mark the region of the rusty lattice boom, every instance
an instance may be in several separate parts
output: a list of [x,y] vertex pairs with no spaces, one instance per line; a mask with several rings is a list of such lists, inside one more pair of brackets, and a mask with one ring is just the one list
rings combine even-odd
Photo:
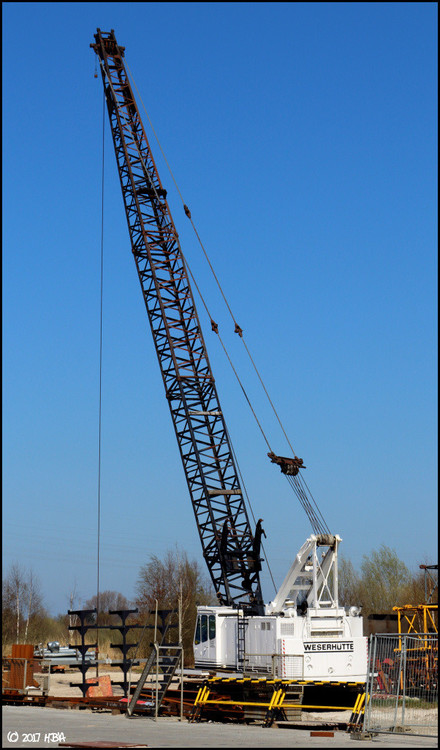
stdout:
[[176,230],[133,94],[124,63],[124,48],[118,45],[113,31],[103,32],[98,29],[92,47],[99,59],[132,249],[152,332],[167,397],[205,558],[220,603],[230,605],[244,601],[250,604],[255,612],[262,611],[263,605],[259,574],[260,567],[259,542],[261,535],[252,533],[225,424]]

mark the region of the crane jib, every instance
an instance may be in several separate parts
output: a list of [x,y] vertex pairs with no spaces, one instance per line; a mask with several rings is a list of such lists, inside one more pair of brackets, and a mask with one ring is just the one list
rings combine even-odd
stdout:
[[132,250],[145,303],[167,398],[204,555],[219,602],[231,606],[247,602],[255,612],[262,611],[263,603],[259,574],[261,568],[260,549],[262,530],[260,520],[254,535],[251,528],[227,431],[208,357],[183,255],[166,197],[151,151],[123,61],[124,49],[118,45],[113,31],[103,32],[98,28],[92,48],[100,59],[100,67]]

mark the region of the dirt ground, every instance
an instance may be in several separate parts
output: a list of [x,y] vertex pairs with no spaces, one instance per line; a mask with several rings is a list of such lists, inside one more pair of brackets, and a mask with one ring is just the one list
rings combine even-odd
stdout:
[[[48,694],[54,697],[82,697],[82,691],[76,685],[82,684],[82,674],[76,669],[67,670],[63,673],[58,672],[50,673],[34,673],[34,679],[42,686],[44,679],[49,677]],[[122,670],[115,668],[110,668],[105,666],[99,668],[99,677],[109,675],[112,683],[112,689],[114,697],[123,697],[123,692],[122,687],[114,683],[124,680]],[[90,668],[86,675],[86,679],[91,679],[96,680],[96,668]],[[133,682],[136,683],[139,677],[139,673],[133,673]],[[41,690],[35,689],[35,694],[38,694]],[[126,678],[129,679],[129,674]]]

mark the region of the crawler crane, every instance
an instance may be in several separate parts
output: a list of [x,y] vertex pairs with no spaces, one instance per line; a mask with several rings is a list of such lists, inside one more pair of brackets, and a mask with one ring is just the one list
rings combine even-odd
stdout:
[[[302,546],[273,601],[264,604],[260,582],[262,526],[260,520],[253,531],[250,523],[189,280],[187,269],[167,200],[144,129],[124,63],[124,48],[117,44],[114,31],[104,32],[98,29],[92,47],[99,61],[132,250],[144,299],[204,556],[218,600],[218,606],[198,608],[194,642],[195,663],[197,667],[276,675],[280,677],[330,681],[341,680],[365,681],[367,666],[367,643],[362,633],[362,618],[358,609],[339,607],[337,563],[340,538],[317,522],[313,525],[314,532]],[[295,479],[302,467],[302,459],[280,457],[270,453],[270,457],[288,477]]]

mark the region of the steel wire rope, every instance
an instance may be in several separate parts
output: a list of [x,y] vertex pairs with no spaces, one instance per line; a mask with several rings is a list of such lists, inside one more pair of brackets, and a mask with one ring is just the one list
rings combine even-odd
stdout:
[[[126,66],[143,107],[152,130],[184,207],[185,212],[191,223],[228,309],[235,324],[235,330],[243,341],[243,332],[236,322],[208,256],[194,224],[189,210],[184,201],[153,125],[147,111],[130,69],[126,61]],[[218,336],[222,347],[254,417],[268,447],[272,451],[270,444],[235,368],[224,343],[209,311],[206,303],[188,263],[183,253],[177,233],[175,236],[183,261],[187,268],[211,322],[212,329]],[[316,529],[316,517],[312,507],[308,501],[304,502],[305,491],[300,488],[298,483],[289,482],[307,515],[313,528]],[[245,341],[243,342],[264,390],[291,449],[294,455],[296,455],[290,442],[275,408],[265,387],[261,377],[251,356]],[[146,174],[148,173],[143,157],[136,139],[134,139],[138,153]],[[114,97],[115,103],[118,101],[111,81],[107,75],[108,81]],[[124,119],[126,124],[131,124],[118,107],[119,115]],[[158,200],[160,200],[155,186],[151,181],[151,185]],[[322,516],[314,499],[310,492],[310,494],[318,512]],[[100,60],[102,68],[106,76],[105,66]]]
[[299,485],[297,476],[288,476],[289,484],[294,488],[299,499],[312,525],[313,530],[318,534],[322,533],[323,529],[321,528],[319,520],[316,515],[313,508],[310,503],[305,492]]
[[[296,455],[286,433],[254,362],[243,338],[243,332],[236,322],[226,298],[193,222],[189,210],[186,206],[160,142],[129,67],[126,62],[126,66],[143,107],[152,130],[184,207],[185,212],[191,223],[228,309],[235,324],[235,331],[239,333],[264,390],[292,451]],[[183,261],[187,268],[211,322],[212,329],[218,336],[222,347],[265,441],[271,453],[273,451],[243,385],[233,364],[231,358],[215,324],[189,265],[183,253],[177,233],[175,238],[181,254]],[[297,483],[289,482],[308,517],[313,529],[317,528],[316,516],[304,492]],[[146,175],[149,174],[142,154],[137,139],[133,139]],[[126,126],[130,127],[130,122],[121,110],[117,107],[119,115],[125,122]],[[110,78],[107,76],[116,106],[118,101]],[[156,187],[151,180],[151,184],[157,200],[160,200]],[[316,502],[310,492],[310,494],[318,512],[322,516]],[[107,75],[102,61],[100,62],[104,75]],[[248,498],[253,518],[255,520],[251,504]]]
[[[245,341],[241,329],[236,322],[213,270],[212,271],[221,291],[236,327],[236,332],[238,332],[266,395],[283,432],[290,448],[294,456],[297,457],[295,452],[286,433],[283,425],[269,395]],[[215,330],[236,377],[261,431],[271,452],[273,452],[271,448],[250,401],[232,362],[218,330]],[[313,528],[312,516],[319,528],[319,521],[310,503],[307,499],[306,505],[302,504],[311,523]],[[305,495],[305,490],[301,488],[299,482],[289,483],[300,501],[301,502],[300,494]],[[310,491],[306,485],[312,500],[328,534],[329,532],[327,525],[317,504]],[[201,245],[210,266],[212,268],[202,244],[199,239]],[[199,289],[197,288],[200,295],[203,303],[203,299]],[[194,230],[198,238],[198,234],[194,226]],[[315,529],[316,533],[323,533],[320,531]],[[195,284],[193,276],[191,272],[191,276]],[[209,314],[206,304],[205,308]],[[297,476],[301,476],[299,472]]]
[[309,511],[307,500],[305,500],[303,494],[299,492],[297,486],[294,481],[294,476],[287,476],[288,481],[293,490],[297,495],[299,501],[305,512],[308,517],[314,531],[316,532],[316,526],[315,521],[313,515]]
[[[270,451],[272,451],[270,444],[259,421],[244,387],[234,366],[232,360],[224,343],[218,331],[213,328],[214,332],[217,334],[226,356],[241,388],[266,443]],[[213,326],[214,322],[207,305],[193,274],[181,247],[179,239],[176,233],[175,238],[183,261],[186,266],[199,295],[206,312],[210,319]],[[146,174],[148,173],[142,153],[136,140],[135,145]],[[155,185],[151,181],[151,185],[157,199],[159,200],[159,196]],[[116,102],[118,102],[111,82],[107,76]],[[129,126],[129,122],[119,109],[119,113]],[[151,122],[147,112],[146,113],[151,126]],[[133,82],[139,95],[139,93],[135,83]],[[157,139],[154,129],[152,128],[156,138]],[[127,63],[126,68],[129,70]],[[168,168],[170,168],[167,161]],[[102,66],[104,70],[106,69]]]
[[299,484],[305,485],[304,493],[307,494],[307,491],[312,500],[316,508],[318,515],[320,518],[323,525],[323,529],[329,534],[331,533],[329,528],[309,488],[304,478],[301,473],[298,473],[297,477]]
[[[107,78],[110,87],[112,91],[115,102],[117,105],[117,98],[111,81],[107,74],[102,60],[100,60],[100,65],[102,70]],[[143,167],[146,174],[149,174],[142,154],[135,138],[134,141]],[[136,651],[134,656],[131,660],[130,671],[131,676],[131,667],[134,660],[135,659],[147,625],[147,620],[141,634],[140,639],[137,645]],[[124,119],[126,126],[130,126],[130,122],[121,110],[118,108],[119,115]],[[158,200],[159,198],[156,188],[153,182],[150,183]],[[105,89],[104,91],[104,115],[105,113]],[[101,275],[103,262],[101,258]],[[102,314],[102,298],[101,300],[101,316]],[[103,162],[103,174],[104,172],[104,160]],[[103,187],[102,189],[102,201],[103,199]],[[103,150],[104,148],[104,138],[103,140]],[[103,206],[102,208],[102,217],[103,215]],[[103,227],[102,229],[102,237],[103,235]],[[101,334],[101,342],[102,340],[102,332]],[[104,149],[103,154],[104,156]]]
[[[97,582],[96,605],[97,613],[96,620],[96,624],[99,625],[100,604],[100,542],[101,508],[101,469],[102,425],[102,363],[103,341],[103,276],[104,254],[104,177],[105,151],[105,91],[103,94],[102,146],[101,187],[101,228],[100,251],[100,324],[99,347],[99,395],[98,418],[98,485],[97,508]],[[99,656],[99,629],[97,626],[97,655]],[[97,658],[96,671],[96,675],[98,678],[99,668],[98,660]]]
[[[239,476],[242,487],[243,487],[247,502],[249,506],[253,521],[253,522],[256,527],[256,518],[253,510],[252,505],[240,467],[228,429],[225,424],[226,430],[233,455],[234,459],[236,463]],[[272,572],[266,553],[263,541],[261,539],[261,548],[265,556],[265,558],[270,577],[276,594],[278,589],[276,586]]]
[[[182,202],[185,213],[189,219],[221,294],[235,326],[235,332],[239,334],[249,358],[271,407],[293,455],[297,458],[296,453],[290,441],[283,424],[275,407],[249,349],[243,335],[243,331],[237,322],[222,288],[205,248],[192,219],[191,213],[184,201],[182,194],[179,188],[154,127],[143,100],[127,62],[125,60],[125,64],[144,110],[153,133],[155,137],[174,184]],[[315,500],[305,481],[304,482],[318,513],[321,518],[325,528],[329,529]],[[218,335],[224,350],[232,367],[232,363],[221,338],[217,330],[215,331]],[[240,385],[256,419],[255,413],[244,390],[243,386],[239,380]],[[257,419],[257,422],[265,438],[267,444],[267,439]],[[300,499],[296,488],[291,485],[298,497]],[[194,280],[192,273],[191,278]],[[236,372],[233,366],[234,373]]]
[[[201,300],[210,319],[214,331],[218,336],[221,344],[228,360],[252,412],[270,452],[272,449],[253,408],[249,398],[234,366],[224,343],[218,331],[214,327],[214,322],[203,296],[192,272],[189,264],[182,250],[178,236],[176,234],[175,238],[184,263],[187,267],[192,280],[199,294]],[[151,127],[176,188],[183,203],[183,198],[181,194],[154,128],[137,87],[130,69],[126,61],[124,62],[129,72]],[[195,232],[203,249],[214,276],[220,289],[220,285],[208,257],[204,249],[193,222],[192,223]],[[139,144],[135,141],[136,147],[145,172],[149,174],[139,147]],[[157,199],[159,200],[159,196],[156,188],[153,182],[150,183]],[[117,99],[111,82],[108,78],[116,103]],[[223,294],[225,302],[229,309],[232,317],[233,316],[226,299]],[[127,118],[123,115],[125,122],[129,124]],[[106,70],[100,61],[104,71]]]
[[[129,680],[131,683],[131,670],[134,659],[135,659],[147,625],[148,620],[147,619],[142,630],[139,641],[137,645],[134,657],[130,661],[130,673]],[[100,65],[104,75],[106,76],[114,98],[115,103],[117,106],[117,99],[111,79],[108,77],[102,60],[100,60]],[[146,175],[149,174],[142,154],[136,139],[133,139]],[[130,126],[130,122],[121,110],[118,107],[119,116],[124,119],[126,126]],[[151,185],[158,200],[159,198],[156,188],[153,182],[151,180]],[[105,109],[105,88],[104,90],[104,111]],[[102,272],[102,265],[101,267],[101,274]],[[104,147],[104,141],[103,143],[103,149]]]
[[[299,474],[294,477],[286,475],[290,485],[297,496],[299,501],[305,512],[316,534],[322,533],[319,521],[311,505],[303,488],[301,488],[298,478],[302,479]],[[213,329],[217,335],[227,358],[249,406],[270,452],[272,448],[255,412],[245,389],[230,357],[227,349],[218,331]],[[189,264],[184,255],[179,243],[178,243],[182,257],[208,316],[212,322],[212,318],[209,309],[192,272]],[[256,523],[251,501],[247,492],[237,458],[229,433],[225,425],[231,447],[241,480],[250,509],[254,524]],[[266,562],[272,582],[276,591],[276,587],[269,562],[264,547],[263,542],[261,542],[261,546],[266,557]],[[323,518],[324,526],[329,534],[328,528]],[[319,515],[320,513],[319,508],[317,508]]]
[[138,95],[152,130],[169,171],[174,184],[182,202],[185,212],[190,221],[191,225],[201,247],[214,278],[227,308],[234,323],[236,333],[238,333],[243,342],[247,353],[272,408],[290,448],[295,457],[297,457],[288,437],[280,418],[267,390],[264,383],[243,336],[243,331],[237,322],[218,278],[192,218],[191,213],[185,203],[182,195],[158,137],[136,84],[131,71],[126,61],[126,66]]
[[[254,410],[250,400],[236,370],[225,345],[218,331],[214,331],[218,336],[219,340],[240,387],[265,441],[269,449],[272,452],[271,446]],[[256,524],[255,516],[250,498],[248,494],[247,490],[229,432],[225,423],[224,423],[229,442],[231,449],[250,510],[254,524]],[[196,288],[208,316],[212,322],[212,319],[207,304],[199,288],[186,258],[180,248],[181,254],[193,282]],[[265,550],[263,542],[261,542],[261,546],[266,557],[267,566],[275,591],[277,591],[271,569]]]

